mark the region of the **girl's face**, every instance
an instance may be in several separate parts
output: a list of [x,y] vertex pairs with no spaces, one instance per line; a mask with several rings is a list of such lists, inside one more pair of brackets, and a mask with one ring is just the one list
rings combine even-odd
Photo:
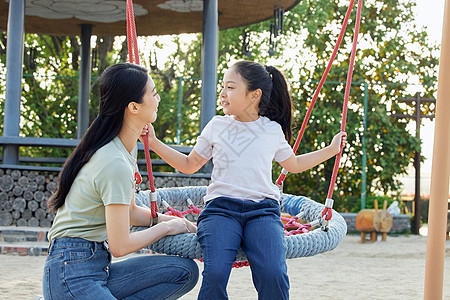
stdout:
[[156,121],[157,117],[157,111],[158,105],[160,101],[160,97],[156,91],[154,82],[150,76],[148,76],[148,80],[146,86],[146,91],[143,97],[142,101],[139,105],[142,111],[142,117],[145,118],[145,123],[152,123]]
[[253,121],[258,119],[258,110],[257,106],[259,101],[253,101],[252,92],[248,92],[247,87],[241,75],[232,68],[228,70],[224,75],[220,97],[221,104],[223,108],[224,113],[228,115],[233,115],[236,120],[244,122]]

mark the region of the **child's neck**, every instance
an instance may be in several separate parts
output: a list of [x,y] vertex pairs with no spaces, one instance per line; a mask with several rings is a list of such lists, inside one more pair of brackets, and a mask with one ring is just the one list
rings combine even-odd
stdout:
[[240,115],[233,115],[233,118],[238,121],[243,122],[251,122],[255,121],[259,119],[259,114],[257,113],[249,113],[245,112],[244,114]]

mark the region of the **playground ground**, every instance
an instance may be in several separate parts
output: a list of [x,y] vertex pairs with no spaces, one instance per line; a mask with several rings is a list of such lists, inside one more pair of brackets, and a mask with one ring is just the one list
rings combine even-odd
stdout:
[[[333,251],[312,257],[287,260],[291,286],[290,299],[383,299],[423,299],[425,268],[426,237],[413,235],[389,236],[386,242],[381,242],[381,236],[376,243],[360,243],[360,236],[354,235],[348,235],[341,244]],[[3,299],[32,299],[37,295],[42,295],[41,282],[41,274],[45,258],[44,256],[26,256],[0,255],[0,293]],[[228,289],[230,299],[246,300],[257,299],[257,295],[253,287],[249,268],[239,268],[232,271]],[[450,241],[446,241],[444,285],[443,299],[450,299]],[[183,300],[195,300],[200,287],[200,280],[196,287],[188,294],[184,296]],[[200,271],[203,265],[199,263]]]

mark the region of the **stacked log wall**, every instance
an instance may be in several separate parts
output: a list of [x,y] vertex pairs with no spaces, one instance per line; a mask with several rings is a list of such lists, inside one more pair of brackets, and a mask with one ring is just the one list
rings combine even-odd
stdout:
[[[48,210],[46,202],[52,194],[57,188],[57,178],[58,174],[55,172],[38,172],[22,170],[0,169],[0,226],[17,226],[40,227],[50,227],[55,215]],[[209,179],[189,177],[177,177],[169,176],[167,177],[155,177],[154,182],[156,187],[204,186],[209,184]],[[143,176],[143,180],[140,186],[142,190],[149,189],[148,176]]]

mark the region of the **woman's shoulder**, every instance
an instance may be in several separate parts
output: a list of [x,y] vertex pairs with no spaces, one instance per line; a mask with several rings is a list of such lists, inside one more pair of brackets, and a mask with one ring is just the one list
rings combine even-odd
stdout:
[[104,166],[108,166],[108,169],[111,168],[119,169],[130,168],[131,160],[123,148],[123,145],[120,144],[114,139],[102,147],[98,149],[91,159],[91,161],[97,164]]
[[115,182],[122,182],[131,178],[134,178],[134,170],[133,166],[120,156],[106,156],[104,157],[95,157],[93,161],[90,169],[95,176],[95,182],[104,182],[108,183]]
[[96,156],[107,157],[119,157],[121,156],[121,152],[120,149],[115,141],[115,139],[114,139],[109,142],[101,147],[96,151],[94,155]]

